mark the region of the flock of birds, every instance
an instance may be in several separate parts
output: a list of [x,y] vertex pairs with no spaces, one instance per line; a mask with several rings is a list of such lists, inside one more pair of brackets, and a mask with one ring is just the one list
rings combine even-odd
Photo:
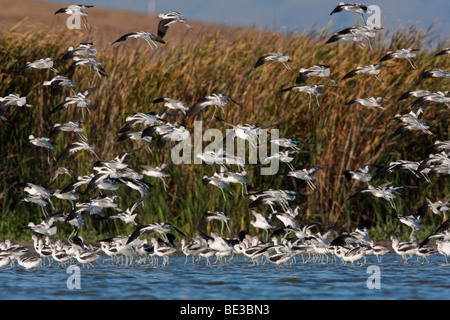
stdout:
[[[158,265],[158,257],[163,259],[162,265],[167,265],[174,254],[183,254],[194,263],[204,258],[208,265],[215,256],[215,263],[229,262],[236,255],[243,256],[254,264],[264,263],[285,264],[296,263],[296,257],[301,256],[303,263],[340,259],[344,264],[365,261],[367,256],[376,256],[379,263],[389,249],[373,242],[369,237],[370,221],[362,221],[354,232],[338,234],[343,224],[332,226],[316,222],[301,227],[295,219],[307,204],[291,205],[299,194],[291,190],[279,190],[247,191],[246,186],[250,181],[246,177],[245,160],[228,154],[224,150],[197,155],[207,164],[221,164],[212,177],[203,176],[204,186],[213,185],[222,191],[233,183],[242,184],[242,194],[250,200],[253,228],[266,231],[265,239],[242,230],[236,238],[222,237],[224,226],[230,232],[228,215],[223,212],[208,211],[199,218],[197,226],[198,235],[189,237],[173,224],[162,221],[140,226],[136,221],[136,210],[151,197],[151,185],[144,181],[144,176],[160,179],[165,189],[170,188],[164,180],[170,176],[164,171],[166,164],[155,166],[144,164],[140,173],[127,166],[126,159],[141,149],[126,150],[111,160],[102,160],[83,132],[82,121],[71,121],[63,124],[55,123],[48,134],[53,137],[64,132],[74,132],[80,140],[69,144],[54,161],[58,164],[84,150],[91,153],[95,160],[92,173],[79,177],[72,183],[62,189],[48,189],[30,182],[16,184],[26,193],[20,200],[39,205],[45,218],[38,224],[31,222],[24,229],[33,231],[33,250],[7,240],[0,244],[0,268],[17,263],[28,269],[55,262],[63,266],[76,262],[88,267],[105,255],[114,264],[150,263]],[[446,258],[450,253],[450,223],[445,217],[449,202],[428,200],[411,216],[396,214],[392,216],[411,228],[410,241],[401,242],[392,235],[392,248],[405,262],[414,256],[421,257],[424,263],[429,256],[439,253]],[[54,66],[54,58],[45,58],[28,63],[22,68],[22,72],[32,69],[48,69],[58,75],[42,84],[51,88],[52,94],[62,93],[65,88],[69,89],[73,94],[52,110],[51,114],[67,110],[72,105],[88,112],[91,101],[87,96],[97,88],[90,88],[77,93],[70,77],[79,68],[87,67],[100,77],[108,75],[100,62],[96,60],[97,52],[92,43],[82,43],[77,47],[70,47],[60,59],[73,61],[63,77]],[[189,131],[178,123],[165,121],[166,113],[158,114],[137,112],[128,117],[117,141],[129,139],[140,141],[151,151],[151,143],[156,140],[157,147],[161,149],[167,144],[190,138]],[[405,170],[430,182],[430,174],[448,174],[450,170],[450,141],[437,141],[430,147],[425,160],[418,162],[399,160],[391,163],[382,172]],[[433,92],[422,90],[404,92],[399,100],[416,97],[413,108],[408,114],[395,116],[394,120],[404,123],[393,135],[397,135],[407,130],[418,130],[430,135],[429,127],[418,118],[431,102],[445,104],[450,109],[448,91]],[[87,244],[79,234],[85,214],[99,216],[98,220],[110,221],[117,218],[136,227],[132,234],[99,240],[99,246]],[[313,95],[319,107],[319,87],[336,87],[336,81],[331,78],[329,66],[317,64],[309,68],[301,68],[294,85],[280,92],[300,91],[308,94],[310,109]],[[367,185],[350,196],[347,201],[366,193],[389,201],[393,209],[397,211],[394,199],[399,190],[409,186],[394,186],[389,182],[376,186],[370,184],[373,177],[369,172],[373,165],[367,164],[354,171],[347,169],[344,173],[346,180],[356,180]],[[222,108],[230,102],[240,105],[227,94],[214,93],[196,101],[193,105],[167,97],[155,99],[154,104],[163,103],[166,108],[181,112],[187,117],[193,117],[209,106],[215,106],[214,119],[217,107]],[[322,166],[296,170],[291,163],[303,142],[293,139],[281,138],[270,142],[287,149],[273,156],[288,166],[290,170],[286,175],[305,181],[311,190],[315,190],[314,173],[326,167]],[[144,39],[152,50],[158,48],[157,42],[163,44],[169,26],[178,22],[192,30],[185,17],[171,10],[168,14],[161,14],[157,34],[141,31],[128,33],[118,38],[113,44],[135,38]],[[359,67],[346,74],[343,80],[360,75],[374,76],[378,81],[383,81],[380,75],[381,62],[392,59],[407,59],[413,69],[419,68],[414,60],[416,49],[407,48],[388,52],[375,64]],[[378,28],[366,25],[344,29],[333,35],[326,43],[338,41],[352,42],[364,49],[375,36]],[[445,222],[421,243],[414,236],[414,231],[422,228],[420,222],[428,211],[444,217]],[[223,123],[232,127],[235,136],[258,146],[258,133],[268,128],[254,125],[235,125],[219,119]],[[11,106],[32,107],[17,93],[0,98],[0,118],[7,122],[6,114]],[[278,62],[291,72],[290,57],[278,51],[261,56],[254,65],[256,69],[271,61]],[[122,185],[139,192],[140,196],[124,212],[115,202],[123,196],[116,194]],[[51,138],[30,136],[24,144],[46,149],[49,163],[53,150]],[[73,5],[55,12],[80,16],[86,29],[90,28],[85,10],[93,6]],[[363,21],[368,6],[341,2],[330,14],[346,10],[360,14]],[[57,223],[69,223],[73,229],[68,241],[59,240],[52,243],[51,237],[57,234]],[[350,99],[348,105],[358,103],[364,106],[384,109],[380,104],[384,97]],[[450,72],[440,69],[423,71],[422,78],[450,78]],[[71,210],[67,213],[63,210],[56,211],[52,198],[71,202]],[[73,175],[72,169],[61,166],[50,177],[51,184],[62,174]],[[332,83],[312,86],[303,84],[311,77],[320,77]],[[255,210],[261,206],[269,206],[272,211],[266,215]],[[112,215],[102,215],[103,208],[110,208],[118,213]],[[80,197],[92,194],[98,190],[101,194],[82,201]],[[270,222],[276,217],[284,226],[278,228]],[[448,48],[438,52],[436,56],[450,55]],[[213,221],[222,224],[221,231],[214,229]],[[144,130],[131,132],[137,126],[145,126]],[[173,231],[182,238],[177,245]],[[158,234],[149,241],[143,235]],[[428,245],[431,240],[435,240],[437,249]],[[232,166],[240,168],[240,172],[229,171]],[[46,212],[49,204],[54,212]],[[86,186],[83,192],[79,189],[82,185]],[[35,235],[45,236],[44,240]]]

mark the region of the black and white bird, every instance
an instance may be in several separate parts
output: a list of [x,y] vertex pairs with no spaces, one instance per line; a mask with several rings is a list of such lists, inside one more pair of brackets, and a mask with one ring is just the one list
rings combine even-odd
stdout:
[[433,93],[432,91],[424,90],[412,90],[404,92],[399,98],[398,101],[404,100],[410,97],[414,97],[419,98]]
[[47,150],[48,155],[47,159],[49,164],[50,160],[49,159],[50,153],[53,149],[52,140],[46,137],[34,137],[34,135],[30,134],[26,140],[24,141],[23,146],[29,145],[33,145],[37,147],[43,148]]
[[355,180],[360,181],[366,183],[368,183],[372,180],[372,176],[369,171],[374,165],[370,164],[366,164],[354,171],[350,170],[344,170],[344,175],[347,181]]
[[409,62],[413,69],[417,69],[418,67],[416,63],[414,62],[413,58],[415,58],[416,54],[412,52],[420,51],[418,50],[420,49],[407,48],[409,49],[400,49],[394,52],[390,51],[389,51],[378,61],[381,62],[396,58],[406,59]]
[[83,42],[77,47],[69,46],[67,50],[61,57],[62,60],[67,60],[75,58],[73,57],[91,58],[95,58],[97,55],[97,49],[93,48],[92,49],[93,43],[91,42]]
[[168,186],[165,181],[166,178],[170,177],[169,174],[168,174],[163,171],[167,166],[166,162],[160,165],[155,167],[148,165],[141,164],[141,166],[144,170],[143,169],[142,174],[148,176],[158,178],[163,182],[164,190],[167,190]]
[[91,100],[87,98],[87,95],[97,89],[94,86],[94,88],[90,88],[78,93],[70,97],[66,97],[64,102],[61,103],[50,112],[50,114],[51,114],[67,109],[70,105],[74,105],[79,108],[82,108],[82,117],[84,120],[84,109],[86,109],[90,115],[89,105],[91,104]]
[[283,64],[290,72],[292,69],[288,63],[289,62],[291,62],[290,57],[280,52],[271,52],[260,57],[257,61],[254,66],[254,68],[256,68],[263,65],[264,64],[269,61],[275,61]]
[[225,224],[227,228],[230,233],[231,233],[228,223],[230,219],[224,212],[214,211],[207,211],[206,213],[202,215],[198,221],[197,225],[196,227],[198,231],[202,231],[203,232],[205,231],[208,224],[212,221],[217,220],[215,221],[220,221],[222,225],[221,232],[222,234],[223,232],[223,228]]
[[411,236],[412,236],[415,230],[421,230],[422,226],[421,227],[420,223],[426,213],[426,211],[424,212],[418,212],[421,214],[417,215],[411,215],[407,216],[403,215],[390,215],[393,217],[399,220],[399,221],[412,229]]
[[339,41],[346,42],[351,42],[356,43],[363,50],[366,46],[364,39],[368,42],[370,49],[372,49],[371,40],[376,37],[376,31],[383,29],[375,26],[362,26],[360,27],[350,27],[342,30],[336,33],[329,38],[326,43],[331,43]]
[[64,76],[58,75],[57,76],[48,81],[44,81],[42,85],[45,86],[50,86],[52,95],[54,95],[58,94],[62,92],[62,88],[64,87],[69,88],[74,94],[73,88],[77,86],[76,85],[72,80]]
[[151,194],[152,193],[148,193],[148,194],[136,200],[127,208],[125,212],[118,213],[117,215],[106,216],[98,218],[97,220],[110,220],[117,219],[121,220],[126,223],[130,223],[136,226],[138,225],[135,220],[138,213],[134,213],[138,206],[144,203],[145,200],[148,199]]
[[326,166],[316,166],[314,167],[296,170],[289,171],[286,175],[292,177],[302,180],[306,181],[308,185],[312,190],[316,190],[317,189],[313,182],[315,178],[313,174],[319,170],[326,168]]
[[401,134],[407,131],[420,131],[426,134],[430,135],[434,134],[429,130],[430,128],[426,123],[419,120],[417,114],[413,111],[412,111],[407,114],[402,115],[398,114],[397,113],[393,119],[394,121],[407,123],[406,124],[399,127],[397,129],[391,136],[391,138]]
[[368,10],[368,8],[366,5],[358,3],[348,3],[340,2],[334,9],[330,14],[330,15],[344,11],[344,10],[347,11],[356,13],[360,15],[364,22],[366,25],[366,21],[364,17],[364,14],[366,14]]
[[153,101],[154,104],[164,102],[163,106],[173,110],[181,110],[185,115],[187,111],[188,111],[190,107],[189,104],[186,103],[181,101],[170,98],[165,97],[161,97],[163,98],[159,98],[154,100]]
[[53,67],[54,63],[54,59],[47,57],[48,58],[44,58],[37,60],[33,62],[27,62],[25,66],[20,69],[20,73],[21,72],[25,71],[31,68],[38,69],[49,69],[56,73],[59,71],[54,68]]
[[317,90],[317,88],[324,87],[332,87],[337,88],[339,87],[323,84],[319,84],[321,85],[317,85],[309,86],[311,85],[299,86],[293,86],[277,91],[280,92],[297,91],[307,93],[309,96],[309,108],[311,108],[312,97],[313,95],[316,99],[317,104],[320,108],[320,104],[318,98],[322,93],[321,92]]
[[265,230],[266,234],[266,242],[268,238],[268,234],[269,230],[276,228],[272,225],[270,223],[272,215],[270,213],[267,218],[262,214],[254,210],[251,210],[251,214],[254,216],[255,220],[253,220],[249,223],[254,227],[260,229]]
[[386,199],[391,205],[394,210],[397,211],[397,207],[394,201],[395,198],[398,193],[397,190],[401,189],[414,188],[410,186],[391,186],[392,182],[387,182],[375,187],[369,184],[366,188],[360,188],[352,195],[345,200],[347,201],[362,193],[369,193],[376,197]]
[[381,66],[378,64],[373,64],[371,65],[361,67],[359,66],[355,69],[346,74],[343,78],[344,81],[344,79],[348,79],[360,74],[373,75],[378,81],[383,82],[383,81],[379,75],[380,71],[379,67]]
[[336,83],[336,81],[330,78],[330,68],[329,66],[320,64],[317,64],[313,66],[308,68],[301,68],[297,77],[295,81],[296,84],[301,84],[308,80],[311,77],[315,77],[326,78],[330,81],[334,83]]
[[422,71],[424,72],[421,74],[421,78],[423,79],[432,78],[443,78],[450,79],[450,72],[442,69],[434,68],[434,69]]
[[446,48],[444,49],[443,49],[439,51],[435,54],[435,56],[439,56],[448,55],[450,54],[450,48]]
[[217,107],[223,108],[230,101],[239,106],[241,105],[238,103],[229,96],[225,94],[220,93],[218,94],[214,93],[214,94],[198,99],[189,109],[186,113],[186,116],[189,117],[193,116],[201,112],[205,108],[209,106],[214,106],[215,108],[213,115],[213,119],[217,109]]
[[4,115],[8,109],[12,106],[16,106],[21,107],[23,106],[28,107],[32,107],[32,105],[26,103],[26,96],[22,97],[18,94],[8,94],[10,95],[4,97],[0,97],[0,119],[4,121],[7,121],[7,119]]
[[70,75],[73,74],[76,69],[80,67],[85,66],[89,67],[90,71],[95,70],[99,78],[103,77],[101,76],[107,76],[107,72],[106,71],[100,62],[93,58],[74,57],[73,62],[69,68],[65,73]]
[[57,160],[59,162],[67,159],[82,150],[86,150],[90,152],[98,159],[100,159],[97,154],[93,146],[87,142],[85,141],[79,141],[72,143],[65,148],[60,155]]
[[141,235],[150,234],[154,232],[158,233],[165,238],[165,241],[169,241],[168,240],[166,233],[170,231],[170,229],[173,229],[183,236],[186,237],[186,235],[179,229],[173,225],[169,223],[162,222],[162,223],[155,222],[150,224],[138,226],[128,238],[127,243],[126,241],[127,246],[129,244],[140,237]]
[[125,41],[132,38],[142,39],[145,40],[150,47],[151,49],[156,48],[159,46],[155,43],[158,42],[163,44],[167,44],[166,43],[160,36],[157,36],[149,32],[141,31],[136,31],[138,32],[134,32],[128,33],[120,37],[112,43],[112,44]]
[[59,9],[55,13],[55,15],[62,13],[63,13],[76,17],[80,17],[82,20],[86,29],[90,29],[90,26],[87,20],[88,12],[82,10],[94,7],[93,5],[84,5],[80,4],[78,5],[69,5],[68,7]]
[[77,134],[82,140],[87,142],[88,141],[85,135],[83,134],[84,130],[81,126],[82,122],[77,122],[69,121],[69,122],[62,124],[56,123],[50,130],[50,134],[49,132],[50,137],[51,137],[60,133],[61,132],[73,132]]
[[170,11],[170,12],[166,14],[161,13],[157,16],[162,19],[158,24],[158,36],[160,39],[164,38],[170,25],[175,23],[177,22],[181,23],[187,28],[192,31],[193,27],[188,24],[187,21],[186,17],[178,12],[174,11]]
[[381,97],[371,97],[369,98],[361,98],[353,99],[345,103],[345,105],[351,105],[357,103],[358,103],[364,106],[370,107],[374,107],[378,108],[382,110],[385,110],[385,107],[381,106],[378,102],[387,98]]

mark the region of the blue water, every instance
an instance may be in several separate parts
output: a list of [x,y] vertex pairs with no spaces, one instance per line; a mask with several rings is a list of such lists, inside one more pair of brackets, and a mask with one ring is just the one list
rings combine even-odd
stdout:
[[[443,257],[439,255],[432,256],[429,263],[423,264],[414,257],[405,265],[395,253],[388,253],[378,265],[375,257],[368,257],[365,265],[342,265],[340,261],[327,263],[301,263],[301,258],[297,258],[297,263],[287,266],[279,266],[272,264],[253,265],[241,257],[235,258],[228,264],[205,265],[204,261],[193,266],[191,260],[185,265],[185,257],[175,257],[170,259],[170,263],[166,267],[146,265],[117,266],[97,261],[94,268],[80,268],[80,288],[69,289],[67,283],[73,273],[67,273],[67,269],[54,263],[50,266],[42,266],[33,270],[26,270],[18,266],[0,269],[0,299],[14,300],[18,299],[47,300],[73,299],[86,300],[226,300],[305,300],[310,299],[349,300],[374,299],[392,300],[414,300],[419,299],[446,300],[450,299],[450,265],[446,265]],[[379,266],[378,280],[379,286],[369,290],[367,283],[369,277],[375,275],[367,271],[370,266]]]

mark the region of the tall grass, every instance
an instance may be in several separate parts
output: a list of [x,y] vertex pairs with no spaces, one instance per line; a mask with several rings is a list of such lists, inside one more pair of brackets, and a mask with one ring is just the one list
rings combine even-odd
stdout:
[[[212,93],[227,93],[243,106],[228,105],[220,116],[232,123],[248,123],[264,125],[278,123],[281,136],[310,142],[303,148],[310,153],[297,155],[293,163],[296,169],[325,164],[327,168],[316,173],[316,191],[309,190],[306,183],[280,175],[261,176],[257,167],[249,168],[250,187],[256,190],[283,189],[309,193],[307,197],[298,195],[297,202],[309,201],[308,208],[297,217],[301,224],[318,221],[328,224],[344,222],[346,230],[352,230],[362,218],[374,221],[375,239],[387,239],[389,233],[409,231],[387,215],[394,212],[385,200],[364,195],[345,202],[361,185],[356,182],[347,182],[342,174],[345,169],[354,170],[366,163],[384,165],[398,159],[419,161],[423,159],[426,149],[437,140],[447,140],[449,124],[446,107],[431,104],[421,118],[431,126],[434,135],[430,136],[415,132],[406,132],[401,137],[389,138],[399,125],[391,120],[396,113],[409,113],[412,101],[396,101],[407,90],[424,89],[434,91],[445,90],[449,81],[440,79],[419,80],[422,70],[438,67],[448,70],[450,63],[447,57],[434,58],[431,31],[424,32],[413,29],[396,31],[391,35],[378,35],[372,50],[341,44],[325,44],[329,34],[319,32],[313,37],[302,35],[282,35],[272,32],[244,31],[231,38],[217,34],[197,34],[179,44],[163,46],[153,51],[135,41],[100,49],[97,58],[109,74],[101,79],[87,69],[76,70],[73,76],[78,91],[97,86],[91,97],[90,115],[85,110],[83,127],[90,143],[95,147],[102,160],[111,160],[122,151],[143,146],[133,141],[116,142],[119,132],[130,112],[162,112],[163,106],[151,104],[154,99],[165,96],[193,104],[197,99]],[[81,120],[81,111],[73,107],[55,114],[49,114],[70,92],[53,97],[42,82],[54,76],[51,71],[37,70],[18,71],[26,62],[48,57],[59,57],[69,47],[83,41],[83,35],[22,32],[13,29],[0,35],[0,97],[16,92],[26,96],[32,108],[11,107],[5,115],[9,121],[3,123],[0,132],[0,177],[2,185],[0,196],[0,237],[11,237],[18,240],[31,238],[31,232],[22,229],[29,221],[40,222],[43,214],[38,206],[17,200],[23,191],[13,186],[19,182],[31,182],[51,189],[64,187],[74,179],[63,175],[50,185],[49,176],[61,165],[74,169],[77,176],[90,174],[96,160],[90,153],[81,152],[74,157],[61,163],[47,162],[47,152],[36,148],[21,146],[29,134],[48,137],[50,127],[57,123]],[[203,185],[201,178],[214,172],[215,167],[204,165],[171,165],[167,168],[169,189],[166,193],[159,180],[146,177],[146,181],[154,185],[151,198],[136,210],[140,224],[162,221],[170,222],[190,235],[195,234],[198,218],[208,210],[221,210],[230,216],[231,237],[243,229],[256,232],[250,225],[249,199],[242,197],[240,188],[231,185],[225,202],[218,188]],[[414,185],[418,188],[405,191],[396,201],[400,214],[410,214],[423,204],[426,197],[437,200],[448,196],[449,184],[447,179],[435,176],[431,184],[406,173],[398,173],[376,178],[374,186],[391,180],[395,185]],[[318,64],[331,65],[331,77],[338,81],[339,88],[321,88],[320,109],[313,100],[310,110],[307,96],[296,92],[278,93],[280,89],[294,85],[298,69]],[[407,61],[397,60],[388,61],[381,73],[384,83],[363,75],[347,80],[341,80],[345,74],[359,66],[375,63],[389,50],[399,49],[406,46],[421,48],[417,58],[418,70],[412,70]],[[101,237],[130,233],[134,228],[119,221],[98,221],[88,215],[80,233],[93,241]],[[153,154],[144,147],[128,158],[130,167],[140,172],[140,164],[158,165],[170,161],[170,145],[160,150],[152,143]],[[260,55],[274,51],[281,51],[291,56],[293,72],[289,72],[281,65],[270,63],[256,69],[252,67]],[[386,96],[385,110],[369,109],[359,105],[346,106],[345,102],[354,97]],[[121,185],[118,194],[123,195],[119,205],[124,210],[140,195],[135,191]],[[212,118],[211,108],[203,111],[196,119],[203,120],[203,128],[229,128]],[[54,140],[54,156],[58,155],[76,136],[61,132]],[[427,233],[441,222],[436,217],[427,217],[423,223]],[[192,129],[194,119],[187,119],[181,114],[175,118],[168,118]],[[54,199],[56,209],[70,210],[70,203]],[[71,232],[71,228],[61,224],[58,234],[63,239]],[[71,62],[55,61],[57,70],[65,71]],[[85,200],[97,194],[80,195],[80,200]],[[308,84],[321,83],[315,79],[309,79]],[[281,163],[280,173],[287,170]],[[282,226],[274,217],[273,224]],[[105,208],[104,214],[114,213]],[[269,212],[260,206],[259,211]]]

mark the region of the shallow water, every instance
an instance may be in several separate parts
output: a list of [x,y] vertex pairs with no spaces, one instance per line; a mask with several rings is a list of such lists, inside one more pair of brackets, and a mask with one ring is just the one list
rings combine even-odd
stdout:
[[[26,270],[19,266],[0,269],[0,282],[3,290],[0,290],[0,299],[14,299],[52,300],[59,299],[136,300],[282,300],[329,299],[337,300],[386,299],[404,300],[409,299],[419,299],[448,300],[450,296],[450,265],[446,265],[443,256],[437,255],[429,258],[430,262],[423,264],[414,257],[405,265],[395,253],[388,253],[378,265],[375,257],[368,257],[365,265],[342,265],[340,261],[327,263],[302,263],[300,256],[295,264],[284,266],[269,264],[254,265],[240,257],[235,257],[230,263],[224,264],[206,265],[204,260],[193,265],[190,259],[186,265],[184,257],[172,257],[168,266],[135,265],[127,266],[113,265],[109,262],[97,261],[94,268],[79,267],[79,280],[80,288],[73,288],[75,274],[54,263],[50,266],[42,266],[33,270]],[[375,268],[375,273],[371,272],[369,268]]]

